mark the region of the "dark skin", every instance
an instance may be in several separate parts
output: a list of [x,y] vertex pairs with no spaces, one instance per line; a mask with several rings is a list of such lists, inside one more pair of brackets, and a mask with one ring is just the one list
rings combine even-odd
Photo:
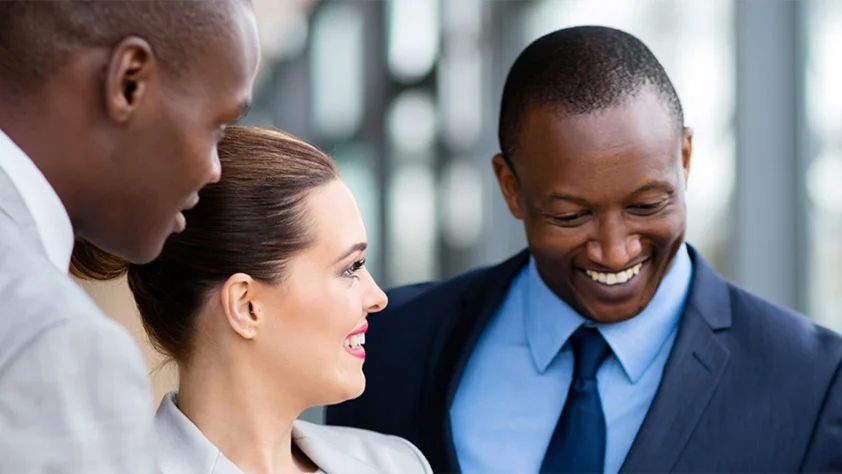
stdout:
[[197,204],[199,188],[220,178],[220,167],[216,147],[227,124],[237,121],[248,107],[259,57],[259,46],[252,8],[232,3],[230,24],[221,26],[218,39],[210,42],[203,56],[195,58],[183,73],[175,75],[164,69],[147,41],[138,37],[126,37],[113,48],[85,47],[76,52],[29,98],[0,106],[0,127],[31,158],[57,192],[68,213],[76,235],[113,254],[135,263],[146,263],[158,256],[168,235],[182,230],[185,223],[181,212]]
[[[553,292],[586,318],[601,323],[613,323],[630,319],[638,314],[649,304],[684,240],[686,227],[685,193],[692,153],[692,130],[681,127],[656,93],[647,87],[623,105],[584,115],[568,115],[548,107],[537,106],[527,110],[511,169],[501,155],[493,157],[493,167],[507,204],[514,217],[523,220],[529,248],[544,281]],[[625,283],[611,285],[594,280],[589,273],[616,274],[632,269],[641,263],[640,272]]]

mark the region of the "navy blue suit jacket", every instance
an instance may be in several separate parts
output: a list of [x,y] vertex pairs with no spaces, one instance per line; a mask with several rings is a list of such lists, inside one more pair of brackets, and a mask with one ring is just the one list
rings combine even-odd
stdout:
[[[766,301],[726,281],[691,248],[694,274],[685,312],[657,394],[623,465],[622,472],[842,472],[842,337],[814,325],[801,316]],[[360,398],[327,409],[327,423],[363,428],[401,436],[419,446],[436,472],[459,472],[450,426],[449,410],[464,368],[477,339],[501,303],[513,278],[528,262],[527,251],[497,266],[475,270],[441,283],[416,285],[391,290],[389,307],[383,312],[371,315],[366,347],[367,390]]]

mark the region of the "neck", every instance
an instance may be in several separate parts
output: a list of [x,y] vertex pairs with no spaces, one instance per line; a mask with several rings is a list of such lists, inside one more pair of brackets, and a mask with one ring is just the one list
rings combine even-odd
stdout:
[[267,473],[288,473],[313,472],[313,467],[302,454],[296,454],[291,438],[293,422],[306,407],[296,400],[292,393],[278,394],[266,384],[266,377],[254,370],[255,364],[230,364],[207,357],[194,357],[194,360],[205,360],[204,367],[180,367],[180,380],[178,396],[178,407],[223,454],[244,472]]
[[[62,125],[63,121],[52,116],[47,108],[38,106],[38,102],[34,100],[28,105],[13,104],[8,106],[4,103],[0,104],[0,129],[29,157],[53,188],[64,206],[75,229],[77,222],[74,203],[77,189],[86,187],[86,177],[81,170],[87,167],[74,156],[71,151],[60,139],[66,135],[67,124]],[[81,186],[74,187],[74,182]]]

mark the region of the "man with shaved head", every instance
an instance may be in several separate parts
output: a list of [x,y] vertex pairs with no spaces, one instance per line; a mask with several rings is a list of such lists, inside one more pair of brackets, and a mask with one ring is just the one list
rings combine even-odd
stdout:
[[103,473],[151,472],[154,468],[150,390],[144,363],[129,334],[106,318],[67,274],[75,239],[83,239],[137,264],[156,258],[168,236],[186,227],[182,211],[196,205],[200,188],[219,179],[220,169],[216,146],[227,124],[238,120],[248,108],[259,56],[259,47],[253,11],[248,0],[169,1],[165,0],[115,1],[67,0],[48,1],[0,0],[0,472]]

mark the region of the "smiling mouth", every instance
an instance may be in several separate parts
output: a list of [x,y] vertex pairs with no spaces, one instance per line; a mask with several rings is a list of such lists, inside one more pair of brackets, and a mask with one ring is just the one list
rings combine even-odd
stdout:
[[365,333],[350,336],[345,339],[344,344],[345,348],[350,349],[359,349],[365,342]]
[[353,352],[361,350],[365,342],[365,334],[368,328],[368,323],[364,322],[361,326],[348,335],[344,341],[344,345],[345,349]]
[[626,270],[615,273],[603,273],[585,269],[584,273],[594,281],[606,286],[613,286],[625,284],[634,279],[640,272],[645,261],[638,264]]

